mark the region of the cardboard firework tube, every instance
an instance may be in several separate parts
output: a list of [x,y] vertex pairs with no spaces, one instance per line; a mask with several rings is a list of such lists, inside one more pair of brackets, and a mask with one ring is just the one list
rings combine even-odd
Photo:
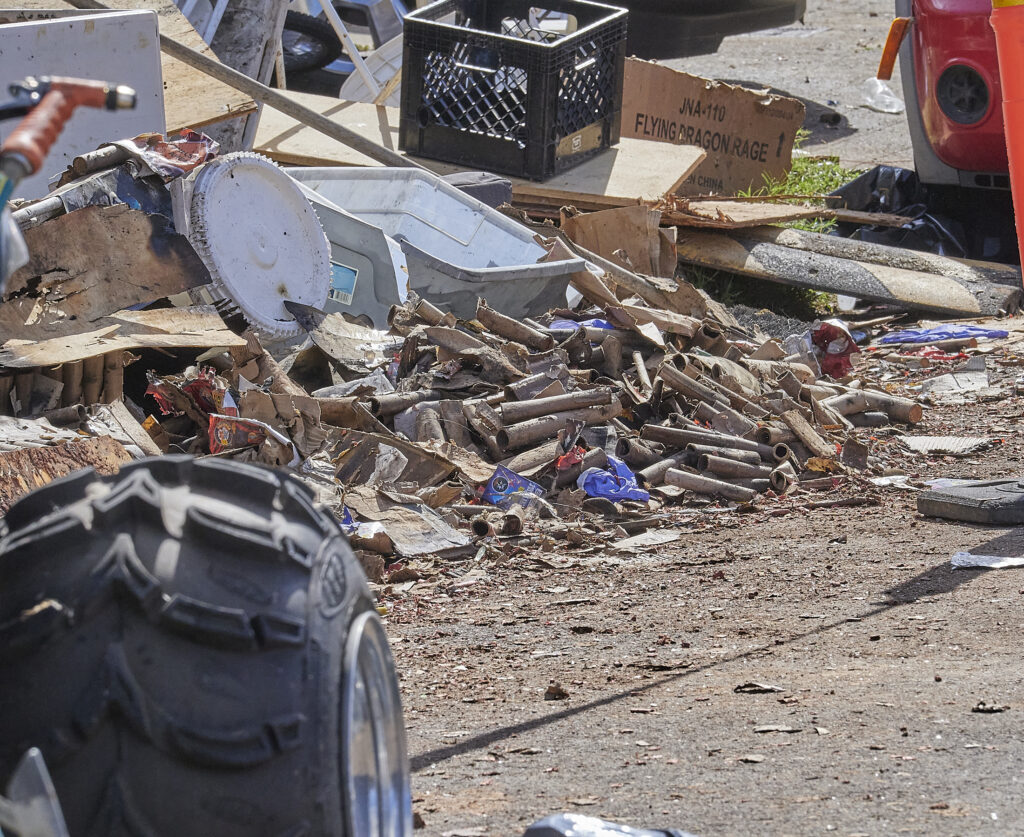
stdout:
[[866,412],[884,412],[890,419],[911,424],[919,422],[923,416],[923,408],[914,401],[871,390],[851,390],[843,394],[820,402],[845,416]]
[[421,391],[402,393],[390,393],[369,398],[368,403],[371,411],[377,418],[386,418],[396,415],[406,409],[424,401],[430,401],[439,400],[445,397],[445,393],[435,390],[421,390]]
[[[902,398],[874,390],[859,390],[846,394],[859,393],[863,396],[866,409],[855,412],[881,411],[887,414],[890,419],[910,424],[917,424],[923,417],[923,407],[913,400]],[[836,396],[837,399],[843,396]]]
[[638,379],[645,392],[650,392],[653,386],[646,367],[642,353],[638,351],[634,351],[632,355]]
[[48,411],[43,413],[43,417],[47,419],[50,423],[56,426],[63,426],[80,425],[88,420],[88,414],[84,405],[80,404],[76,404]]
[[557,472],[554,481],[554,487],[561,488],[574,484],[583,472],[591,468],[597,468],[604,469],[608,468],[609,462],[606,452],[600,448],[594,448],[586,453],[581,462],[563,471]]
[[338,427],[356,427],[359,422],[355,409],[355,405],[359,399],[356,395],[332,398],[323,397],[315,399],[320,408],[321,421],[326,424]]
[[782,419],[794,433],[799,442],[803,444],[813,457],[828,459],[834,459],[836,455],[834,446],[821,437],[819,433],[815,430],[799,412],[795,410],[783,412]]
[[502,517],[499,531],[502,536],[517,536],[522,534],[524,526],[525,510],[522,506],[514,505],[507,509]]
[[852,414],[847,417],[850,422],[854,427],[863,428],[875,428],[884,427],[890,424],[891,420],[884,412],[869,411],[867,412]]
[[753,402],[744,395],[724,385],[717,382],[712,382],[715,388],[722,396],[726,398],[732,409],[741,411],[748,416],[757,419],[764,419],[769,415],[769,411],[758,405]]
[[[976,348],[978,344],[977,338],[960,338],[930,342],[926,345],[932,346],[946,352],[958,351],[964,348]],[[913,351],[921,348],[922,344],[905,343],[901,344],[891,344],[903,350]],[[916,252],[915,255],[923,255]]]
[[112,403],[121,400],[123,395],[123,351],[115,351],[104,354],[103,389],[103,399],[105,403]]
[[494,407],[506,401],[504,392],[499,392],[485,397],[472,398],[458,403],[469,404],[483,403],[489,406]]
[[781,390],[795,400],[799,400],[803,385],[801,381],[793,374],[792,370],[786,370],[783,374],[779,375],[776,380],[777,384]]
[[689,465],[695,462],[697,456],[690,452],[684,451],[668,457],[635,473],[639,485],[648,488],[662,485],[665,481],[665,476],[668,471],[680,465]]
[[39,374],[50,379],[63,383],[63,365],[58,365],[56,366],[49,366],[39,367]]
[[436,326],[442,323],[445,318],[445,313],[440,310],[426,299],[421,298],[414,309],[414,314],[429,324],[429,325]]
[[761,393],[762,387],[759,381],[750,371],[740,364],[724,358],[717,358],[710,368],[710,375],[715,381],[749,398]]
[[567,410],[579,409],[588,407],[609,405],[616,400],[614,394],[607,390],[582,390],[555,396],[525,401],[506,402],[499,406],[498,410],[504,424],[509,425]]
[[658,369],[657,376],[663,380],[667,386],[681,393],[688,398],[705,402],[713,406],[728,407],[728,400],[713,389],[699,382],[680,371],[672,364],[665,362]]
[[31,404],[31,397],[34,386],[35,374],[34,370],[14,375],[14,383],[15,395],[19,408],[15,411],[15,415],[22,416],[28,416]]
[[11,391],[14,385],[14,377],[11,375],[0,376],[0,415],[12,415],[12,406],[10,397]]
[[693,412],[693,418],[697,421],[703,424],[712,424],[719,415],[719,411],[716,407],[705,402],[698,402]]
[[504,391],[505,400],[510,401],[527,400],[545,389],[559,379],[550,377],[548,373],[543,372],[533,374],[505,386]]
[[512,450],[551,438],[557,435],[558,431],[564,428],[566,420],[573,419],[582,421],[588,425],[602,423],[621,414],[622,408],[620,401],[616,400],[610,404],[567,411],[507,426],[496,433],[496,440],[503,449]]
[[437,409],[429,408],[416,410],[415,427],[416,442],[425,442],[434,440],[442,442],[446,440],[442,426],[440,413]]
[[646,468],[664,459],[663,454],[652,449],[638,440],[624,437],[619,439],[616,443],[615,455],[627,464],[631,469],[636,470]]
[[758,492],[750,488],[745,487],[672,468],[665,473],[665,483],[697,493],[709,496],[720,496],[730,500],[742,502],[749,502],[755,498]]
[[712,425],[718,430],[739,435],[746,435],[757,429],[757,423],[729,407],[725,406],[719,409],[717,415],[712,421]]
[[800,395],[801,399],[808,402],[812,397],[822,401],[842,394],[842,392],[827,386],[811,384],[803,384],[801,388]]
[[765,424],[758,427],[754,434],[755,440],[766,445],[774,445],[780,443],[785,443],[796,439],[795,434],[787,427],[780,427],[774,424]]
[[498,312],[488,307],[485,300],[479,298],[476,313],[476,319],[493,333],[538,351],[548,351],[554,348],[555,342],[551,335],[542,333],[523,323]]
[[104,361],[102,354],[87,358],[83,360],[82,397],[85,404],[90,405],[98,403],[102,394]]
[[773,469],[759,464],[755,465],[728,458],[705,454],[701,454],[698,461],[698,469],[702,472],[709,472],[719,477],[745,479],[764,479],[768,478]]
[[682,448],[691,443],[715,446],[731,449],[744,450],[757,452],[764,458],[763,451],[772,457],[772,452],[769,446],[760,444],[755,441],[704,430],[674,428],[647,424],[641,431],[641,440],[660,442]]
[[724,447],[690,443],[684,449],[699,456],[706,455],[718,457],[755,466],[760,466],[762,462],[761,456],[757,452],[723,448]]
[[612,336],[605,339],[600,345],[593,349],[591,357],[587,365],[594,369],[600,369],[610,378],[617,380],[621,377],[623,350],[623,343],[617,338]]
[[734,485],[751,489],[760,494],[766,493],[771,487],[770,480],[766,478],[760,478],[756,479],[732,479],[728,480]]
[[793,456],[793,452],[788,443],[776,443],[772,448],[772,458],[777,462],[786,462]]
[[704,322],[690,341],[690,347],[695,347],[700,348],[713,355],[723,356],[731,346],[719,330]]
[[859,390],[851,390],[841,395],[835,395],[821,401],[821,404],[845,416],[868,411],[868,402],[863,391]]
[[82,398],[82,392],[84,365],[82,359],[62,364],[63,373],[62,377],[63,383],[63,389],[61,393],[61,406],[68,406],[80,402]]
[[502,462],[504,466],[517,473],[521,473],[545,466],[553,463],[560,450],[558,440],[554,439],[524,452]]
[[497,534],[494,526],[486,514],[482,514],[472,519],[471,524],[471,529],[474,535],[481,538],[486,537],[493,536]]
[[772,490],[779,494],[783,493],[792,485],[798,482],[797,476],[780,469],[776,469],[771,472],[768,479]]

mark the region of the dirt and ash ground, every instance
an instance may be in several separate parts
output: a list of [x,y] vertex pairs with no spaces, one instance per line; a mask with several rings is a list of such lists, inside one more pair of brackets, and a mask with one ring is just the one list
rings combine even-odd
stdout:
[[[638,825],[684,828],[699,834],[1017,834],[1024,828],[1020,802],[1024,769],[1020,653],[1024,575],[1020,570],[950,570],[949,558],[957,550],[1021,555],[1024,531],[943,522],[917,514],[915,491],[850,480],[832,490],[761,503],[755,512],[737,513],[713,506],[677,511],[671,526],[679,540],[633,551],[616,551],[615,537],[574,548],[563,542],[549,552],[529,546],[501,558],[433,565],[420,580],[387,590],[388,626],[401,676],[413,772],[414,808],[430,835],[517,835],[533,820],[553,812],[574,811]],[[988,401],[930,408],[914,435],[988,435],[1002,440],[993,449],[967,457],[910,457],[888,431],[878,432],[875,448],[883,467],[905,471],[914,482],[940,477],[984,478],[1022,473],[1024,410],[1013,394],[1024,334],[1012,333],[989,358],[992,381],[1004,393]],[[808,509],[807,504],[843,498],[878,504]],[[1006,710],[976,712],[979,703]]]

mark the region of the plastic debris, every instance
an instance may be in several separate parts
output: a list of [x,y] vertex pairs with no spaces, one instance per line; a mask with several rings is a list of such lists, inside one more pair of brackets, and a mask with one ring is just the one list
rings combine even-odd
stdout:
[[863,87],[864,103],[869,109],[888,114],[899,114],[904,112],[905,108],[903,103],[887,82],[872,76],[865,81]]
[[632,471],[621,461],[612,456],[608,456],[609,469],[591,468],[582,472],[577,481],[577,486],[585,490],[590,497],[600,497],[617,501],[627,500],[645,503],[650,499],[649,492],[640,488]]
[[1019,567],[1024,567],[1024,556],[1002,556],[978,555],[964,551],[959,551],[952,556],[951,561],[953,568],[978,568],[997,569]]
[[1008,337],[1009,332],[1001,329],[994,329],[972,325],[944,324],[944,325],[921,329],[908,329],[890,333],[879,338],[879,342],[885,344],[914,343],[928,344],[943,340],[974,338],[985,339],[999,339]]
[[499,465],[491,478],[487,483],[481,495],[482,500],[500,508],[506,508],[512,505],[518,505],[529,508],[532,504],[534,497],[538,497],[544,494],[544,488],[532,481],[515,473],[504,466]]

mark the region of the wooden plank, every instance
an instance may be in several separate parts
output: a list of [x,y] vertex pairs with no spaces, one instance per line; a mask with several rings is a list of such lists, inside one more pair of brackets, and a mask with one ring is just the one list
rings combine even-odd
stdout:
[[836,454],[835,448],[823,439],[817,432],[797,410],[783,412],[781,418],[814,457],[825,459],[835,459]]
[[[186,128],[199,128],[209,124],[255,111],[256,105],[252,98],[196,70],[177,59],[162,52],[161,56],[164,90],[164,105],[167,135],[177,133]],[[157,12],[160,34],[171,37],[211,58],[217,58],[198,33],[170,0],[104,0],[104,5],[113,10],[149,9]],[[81,8],[81,5],[60,0],[11,0],[8,8],[37,10]]]
[[[691,172],[707,156],[703,149],[693,146],[674,146],[624,138],[616,147],[540,184],[512,177],[514,199],[526,202],[535,198],[564,206],[582,195],[618,198],[614,205],[636,203],[636,198],[659,198],[685,173]],[[262,116],[254,150],[284,164],[314,166],[366,166],[375,164],[373,160],[300,124],[281,113],[267,110]],[[334,98],[288,91],[288,97],[389,149],[397,151],[399,112],[397,108],[384,108],[365,103],[342,102]],[[464,167],[422,158],[412,158],[425,167],[441,175],[462,171]]]
[[802,219],[830,217],[831,210],[822,207],[777,203],[734,201],[722,201],[713,198],[668,201],[663,208],[663,222],[674,225],[700,228],[723,229],[738,229],[769,224],[780,224]]
[[745,236],[743,232],[687,231],[679,235],[677,250],[681,262],[752,276],[783,284],[846,295],[868,301],[892,304],[911,310],[930,311],[947,315],[989,316],[1016,312],[1021,306],[1021,289],[984,282],[968,281],[948,276],[898,268],[799,250]]
[[1022,287],[1021,268],[1016,265],[961,259],[903,248],[827,235],[796,229],[783,229],[767,226],[744,231],[744,237],[781,245],[795,249],[903,269],[946,276],[969,282],[989,282],[1016,288]]
[[127,437],[147,456],[157,456],[163,453],[149,434],[128,410],[123,401],[119,399],[107,405],[111,416]]
[[247,341],[228,330],[213,307],[156,309],[147,311],[121,311],[97,321],[91,331],[36,341],[31,340],[9,339],[0,346],[0,366],[15,368],[31,368],[41,366],[53,366],[119,350],[145,348],[200,348],[245,346]]
[[29,262],[13,274],[6,290],[13,299],[0,305],[0,333],[7,338],[38,339],[77,329],[123,308],[177,294],[209,282],[209,272],[184,235],[174,232],[171,220],[119,204],[112,206],[89,206],[29,229],[25,235],[30,254]]

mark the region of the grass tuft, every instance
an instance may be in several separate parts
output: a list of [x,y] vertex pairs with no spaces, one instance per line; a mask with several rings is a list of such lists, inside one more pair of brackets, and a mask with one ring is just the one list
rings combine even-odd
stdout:
[[[686,269],[686,279],[726,306],[741,304],[756,308],[766,307],[779,314],[810,321],[835,311],[836,295],[774,284],[768,293],[764,282],[735,274],[691,266]],[[856,178],[862,172],[843,167],[836,156],[794,155],[791,170],[783,177],[775,178],[765,173],[763,186],[737,193],[741,197],[754,197],[778,195],[799,196],[805,202],[825,204],[820,198]],[[804,219],[785,224],[790,227],[818,233],[828,233],[836,223],[832,220]],[[795,145],[797,150],[810,133],[801,128],[797,135]]]

